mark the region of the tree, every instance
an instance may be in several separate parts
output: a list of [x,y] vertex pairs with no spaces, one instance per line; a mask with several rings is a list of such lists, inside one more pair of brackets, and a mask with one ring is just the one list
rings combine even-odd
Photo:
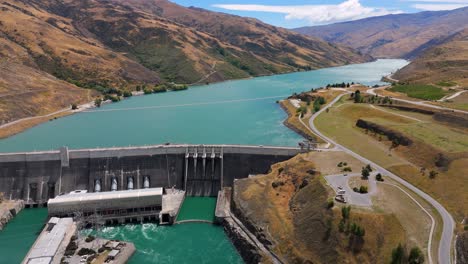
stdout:
[[359,90],[357,90],[354,94],[354,102],[356,103],[360,103],[361,101],[361,95]]
[[77,104],[72,104],[71,107],[72,110],[77,110],[78,108]]
[[376,180],[379,181],[383,182],[384,180],[381,174],[379,172],[376,176]]
[[351,208],[350,206],[346,206],[342,207],[342,218],[346,220],[347,219],[349,219]]
[[124,91],[123,93],[123,97],[127,98],[132,96],[132,93],[129,91]]
[[368,178],[370,174],[368,170],[366,169],[368,168],[363,167],[362,169],[362,173],[361,173],[363,178],[365,179],[369,179]]
[[424,256],[422,252],[418,247],[415,247],[411,249],[408,259],[408,263],[411,264],[420,264],[424,263]]
[[101,107],[102,101],[102,99],[100,98],[96,98],[98,99],[95,99],[94,103],[96,107],[99,107],[97,108]]
[[400,243],[396,248],[392,250],[392,255],[391,264],[402,264],[404,263],[405,255],[405,251],[402,245]]
[[367,166],[366,164],[366,169],[370,172],[372,172],[372,169],[369,163]]

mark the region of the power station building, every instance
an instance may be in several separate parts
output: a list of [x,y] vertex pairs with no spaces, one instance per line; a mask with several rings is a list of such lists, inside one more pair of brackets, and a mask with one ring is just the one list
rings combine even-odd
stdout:
[[136,221],[146,221],[158,219],[160,213],[162,209],[163,192],[163,188],[149,188],[147,189],[128,190],[105,192],[97,192],[89,193],[86,191],[74,191],[70,193],[58,196],[48,201],[48,208],[49,216],[56,217],[74,217],[81,216],[86,221],[90,221],[89,217],[99,216],[99,220],[108,223],[114,223]]

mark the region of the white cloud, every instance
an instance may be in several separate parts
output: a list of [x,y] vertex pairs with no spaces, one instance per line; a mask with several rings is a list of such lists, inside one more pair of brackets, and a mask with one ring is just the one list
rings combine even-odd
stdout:
[[415,2],[438,3],[447,3],[456,4],[454,3],[467,4],[468,6],[468,0],[407,0],[411,2]]
[[219,4],[213,6],[229,10],[265,12],[286,14],[285,18],[289,20],[295,19],[308,20],[312,25],[325,24],[360,19],[368,17],[402,13],[402,11],[396,10],[388,10],[384,8],[366,7],[360,4],[359,0],[349,0],[337,5],[307,5],[285,6],[256,5],[244,4]]
[[468,6],[468,2],[467,4],[415,4],[411,6],[414,7],[414,8],[427,11],[434,11],[447,10],[451,10],[463,7]]

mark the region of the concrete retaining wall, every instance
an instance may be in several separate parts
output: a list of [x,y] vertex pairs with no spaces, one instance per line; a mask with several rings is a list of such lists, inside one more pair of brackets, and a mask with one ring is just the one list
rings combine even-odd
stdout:
[[144,177],[149,177],[150,187],[169,187],[174,186],[179,189],[188,189],[188,195],[215,196],[221,186],[231,186],[235,178],[243,178],[251,174],[266,173],[272,164],[288,159],[300,152],[299,148],[266,147],[258,146],[212,145],[208,146],[198,145],[158,145],[156,146],[96,149],[69,150],[65,148],[55,151],[20,153],[10,153],[0,154],[0,192],[4,192],[6,197],[13,199],[22,199],[29,203],[45,203],[49,199],[59,194],[79,189],[94,191],[95,181],[99,179],[101,183],[101,191],[110,191],[112,178],[116,178],[118,183],[118,191],[127,189],[128,178],[133,177],[134,189],[143,188]]

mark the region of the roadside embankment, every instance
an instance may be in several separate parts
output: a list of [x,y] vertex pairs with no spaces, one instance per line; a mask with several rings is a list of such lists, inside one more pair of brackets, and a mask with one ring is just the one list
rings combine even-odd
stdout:
[[293,106],[288,106],[289,102],[286,100],[284,100],[279,102],[280,107],[288,114],[288,118],[283,121],[283,124],[290,129],[294,131],[306,139],[310,141],[317,142],[318,138],[305,128],[298,120],[300,117],[296,116],[296,114],[293,110]]
[[22,200],[13,200],[15,201],[10,200],[7,200],[0,202],[0,230],[2,230],[10,220],[16,216],[24,207],[24,201]]

